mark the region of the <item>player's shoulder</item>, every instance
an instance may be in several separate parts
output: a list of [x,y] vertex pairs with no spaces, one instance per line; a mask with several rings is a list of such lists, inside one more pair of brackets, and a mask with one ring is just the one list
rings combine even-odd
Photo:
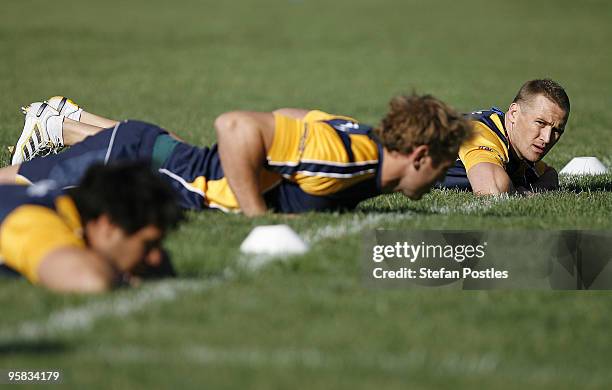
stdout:
[[316,109],[309,111],[304,118],[305,121],[322,121],[337,120],[341,120],[353,122],[358,123],[359,121],[352,117],[344,115],[336,114]]
[[505,133],[504,122],[505,113],[496,107],[491,108],[486,110],[479,110],[471,112],[465,115],[467,119],[473,122],[480,123],[494,130],[498,130]]
[[509,142],[506,130],[504,124],[505,113],[496,107],[489,108],[491,109],[474,111],[466,115],[466,118],[471,121],[476,132],[476,134],[490,139],[491,137],[499,139],[504,145],[508,146]]
[[1,187],[0,191],[3,195],[11,193],[13,202],[8,208],[3,201],[2,208],[3,215],[0,225],[0,255],[5,265],[28,278],[33,284],[38,281],[38,268],[47,255],[57,249],[67,247],[84,248],[85,244],[82,234],[83,230],[80,217],[73,201],[69,196],[59,192],[46,190],[39,185],[30,187],[16,188]]
[[339,114],[333,114],[318,110],[313,110],[308,113],[305,118],[305,122],[314,122],[322,124],[342,133],[347,133],[353,135],[367,135],[371,134],[373,128],[370,126],[360,122],[360,121],[353,117]]

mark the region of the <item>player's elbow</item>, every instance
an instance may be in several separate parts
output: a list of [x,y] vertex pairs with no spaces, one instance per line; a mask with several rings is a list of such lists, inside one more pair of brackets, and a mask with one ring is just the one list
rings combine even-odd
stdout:
[[231,137],[236,135],[236,133],[240,131],[241,125],[244,119],[242,113],[234,111],[236,112],[227,112],[220,115],[215,119],[214,125],[217,137],[219,140],[226,137]]

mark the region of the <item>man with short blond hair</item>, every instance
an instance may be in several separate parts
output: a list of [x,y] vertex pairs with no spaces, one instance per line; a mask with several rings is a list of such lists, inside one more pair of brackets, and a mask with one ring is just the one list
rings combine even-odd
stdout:
[[549,79],[535,79],[527,82],[521,87],[506,113],[496,108],[474,112],[468,116],[477,135],[461,146],[456,163],[448,172],[441,186],[448,188],[470,189],[476,194],[484,195],[516,192],[523,193],[558,189],[558,176],[556,170],[541,160],[559,140],[564,131],[570,112],[570,101],[564,89],[557,83]]

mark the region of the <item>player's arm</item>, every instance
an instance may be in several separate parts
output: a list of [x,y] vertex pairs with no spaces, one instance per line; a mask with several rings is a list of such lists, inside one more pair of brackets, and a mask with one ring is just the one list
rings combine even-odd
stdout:
[[223,114],[216,119],[215,126],[220,158],[224,173],[243,213],[248,216],[260,215],[266,212],[267,208],[261,192],[259,180],[259,174],[266,160],[266,152],[271,146],[274,133],[274,117],[272,113],[236,111]]
[[512,193],[516,191],[510,178],[502,166],[493,163],[485,162],[481,162],[473,166],[467,171],[467,175],[474,194],[479,195],[496,195],[504,193]]
[[486,126],[479,122],[474,122],[474,127],[476,134],[473,138],[461,145],[459,152],[459,156],[466,169],[468,179],[472,188],[473,193],[477,195],[496,195],[504,193],[513,193],[517,191],[512,182],[504,167],[508,160],[507,149],[498,136]]
[[265,163],[267,154],[272,145],[275,129],[275,115],[280,115],[294,119],[303,119],[310,110],[294,108],[281,108],[270,113],[241,111],[229,112],[218,117],[215,122],[219,152],[224,173],[243,213],[249,216],[260,215],[268,211],[262,195],[259,180],[259,174]]
[[25,205],[16,209],[5,218],[0,226],[0,246],[5,264],[26,277],[31,282],[59,292],[98,292],[106,290],[112,287],[115,274],[108,264],[98,255],[87,248],[81,238],[52,210],[43,207],[31,205]]
[[92,251],[84,248],[70,247],[63,247],[55,250],[46,255],[42,260],[36,271],[38,279],[38,284],[56,292],[96,293],[109,290],[114,287],[115,278],[115,274],[108,263],[104,261],[101,257]]

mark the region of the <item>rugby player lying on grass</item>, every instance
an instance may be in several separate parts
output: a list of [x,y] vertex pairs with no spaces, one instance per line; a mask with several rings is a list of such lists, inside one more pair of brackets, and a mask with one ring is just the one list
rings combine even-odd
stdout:
[[[400,191],[412,199],[418,199],[438,181],[455,159],[460,144],[471,136],[471,127],[462,116],[433,96],[397,96],[390,102],[390,111],[376,129],[360,124],[353,118],[299,109],[280,109],[273,112],[255,112],[239,111],[222,114],[215,121],[218,144],[208,148],[199,148],[183,142],[157,126],[135,121],[118,122],[85,112],[71,101],[61,97],[51,98],[48,103],[34,103],[26,109],[26,124],[16,147],[12,161],[15,165],[0,170],[0,182],[34,182],[44,179],[53,179],[62,187],[75,185],[87,166],[93,163],[128,160],[145,160],[168,181],[179,194],[180,204],[183,208],[197,209],[214,208],[226,211],[241,211],[250,216],[259,215],[270,209],[278,212],[295,213],[309,211],[352,209],[362,200],[387,192]],[[65,145],[75,145],[66,151],[25,161],[37,155],[54,151]]]
[[562,87],[554,81],[545,79],[527,81],[521,88],[506,113],[494,108],[490,110],[473,112],[469,117],[477,135],[461,146],[455,165],[449,169],[441,187],[471,190],[476,194],[484,195],[506,193],[526,193],[558,189],[558,176],[555,169],[547,165],[541,160],[558,141],[563,133],[570,113],[570,104],[568,96]]
[[121,165],[93,166],[88,170],[79,186],[63,191],[54,190],[52,181],[42,181],[31,186],[15,185],[0,185],[0,264],[4,274],[8,271],[23,275],[33,283],[58,292],[101,292],[117,286],[136,282],[136,278],[148,275],[161,276],[165,273],[172,274],[171,266],[161,249],[161,242],[166,232],[176,226],[182,217],[182,211],[176,204],[173,192],[161,179],[141,163],[130,163]]

